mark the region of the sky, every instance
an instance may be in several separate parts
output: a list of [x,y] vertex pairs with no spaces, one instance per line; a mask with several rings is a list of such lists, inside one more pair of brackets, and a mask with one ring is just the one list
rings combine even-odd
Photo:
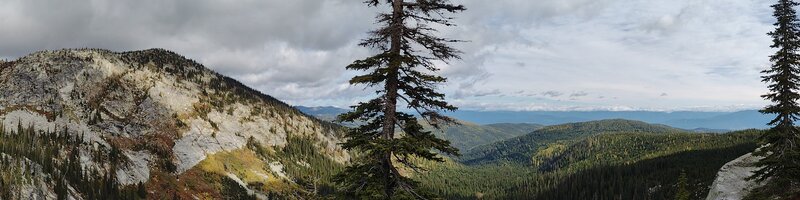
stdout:
[[[452,0],[467,7],[468,11],[452,15],[457,26],[438,29],[441,36],[469,41],[452,45],[464,52],[462,60],[441,64],[439,74],[449,79],[437,88],[447,95],[447,100],[464,110],[546,110],[555,111],[582,110],[731,111],[760,108],[767,104],[760,96],[767,92],[765,83],[760,82],[760,71],[770,66],[768,56],[774,52],[767,32],[772,31],[771,1],[752,0]],[[359,0],[119,0],[0,0],[0,58],[14,59],[39,50],[88,47],[124,51],[158,48],[168,49],[198,61],[207,67],[238,80],[249,86],[293,105],[346,107],[375,96],[371,89],[347,84],[349,78],[359,73],[345,70],[345,66],[355,60],[367,57],[375,51],[356,45],[375,27],[375,13],[386,11],[388,7],[368,7]]]

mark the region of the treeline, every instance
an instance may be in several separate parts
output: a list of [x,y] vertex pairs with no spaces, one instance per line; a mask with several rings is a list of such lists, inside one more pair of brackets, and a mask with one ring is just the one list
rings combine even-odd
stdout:
[[101,148],[95,152],[89,152],[95,155],[108,155],[94,158],[102,163],[110,163],[111,168],[84,168],[81,164],[81,151],[88,151],[80,147],[84,146],[83,135],[69,134],[67,129],[60,131],[36,131],[32,125],[25,127],[19,124],[16,131],[9,131],[0,125],[0,166],[4,166],[0,170],[0,199],[7,199],[22,198],[20,193],[14,190],[26,185],[40,184],[36,180],[43,180],[54,188],[57,199],[66,199],[70,196],[69,189],[71,187],[86,199],[144,199],[147,194],[143,185],[139,184],[132,186],[121,186],[116,179],[114,167],[121,161],[121,154],[119,150]]

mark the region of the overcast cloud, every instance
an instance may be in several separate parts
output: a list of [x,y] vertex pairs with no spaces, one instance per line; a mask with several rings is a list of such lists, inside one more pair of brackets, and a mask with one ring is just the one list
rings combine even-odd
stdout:
[[[455,16],[458,27],[442,29],[441,33],[449,37],[471,41],[455,45],[465,52],[464,59],[441,66],[442,72],[451,81],[441,87],[451,101],[464,109],[513,110],[732,110],[759,108],[766,103],[758,96],[766,92],[765,85],[759,82],[759,71],[769,66],[770,40],[766,33],[772,29],[771,1],[755,0],[476,0],[456,1],[467,6],[468,11]],[[232,1],[204,0],[131,0],[121,1],[99,0],[0,0],[0,58],[13,59],[38,50],[89,47],[123,51],[156,48],[169,49],[199,61],[210,68],[237,79],[252,87],[295,105],[331,105],[345,107],[372,95],[361,86],[349,86],[346,81],[354,74],[343,69],[352,61],[369,55],[370,51],[356,45],[366,32],[376,27],[372,16],[382,8],[367,8],[357,0],[254,0]]]

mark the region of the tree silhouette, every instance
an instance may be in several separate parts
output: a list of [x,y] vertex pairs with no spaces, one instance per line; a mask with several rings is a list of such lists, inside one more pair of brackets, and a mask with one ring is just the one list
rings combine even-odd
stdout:
[[[415,198],[423,198],[427,196],[415,190],[416,182],[402,175],[399,168],[407,170],[421,170],[421,168],[410,161],[410,157],[438,161],[444,161],[433,150],[457,156],[458,150],[450,145],[449,141],[437,138],[418,123],[418,119],[426,120],[436,127],[442,123],[450,123],[455,121],[445,116],[441,115],[439,111],[453,111],[458,109],[444,101],[445,95],[434,90],[437,84],[445,82],[446,78],[433,74],[438,70],[433,61],[447,61],[459,58],[460,51],[449,46],[448,43],[459,41],[435,36],[435,29],[428,24],[454,26],[447,14],[460,12],[465,10],[464,6],[451,4],[448,0],[419,0],[408,2],[401,0],[367,0],[366,4],[371,7],[390,5],[391,12],[377,14],[377,22],[383,26],[370,32],[370,37],[364,39],[360,45],[378,50],[379,54],[355,62],[345,67],[350,70],[362,71],[366,73],[353,77],[349,83],[379,88],[375,99],[352,106],[353,110],[338,117],[341,122],[363,122],[361,126],[351,129],[346,133],[347,141],[342,145],[345,149],[358,151],[360,156],[342,173],[336,179],[355,195],[389,199],[394,196],[397,189]],[[419,115],[398,111],[398,106],[403,106]]]
[[768,83],[770,92],[762,97],[774,103],[764,108],[761,112],[767,114],[774,114],[778,115],[768,125],[774,126],[760,138],[766,144],[754,155],[765,156],[756,164],[764,168],[757,170],[751,178],[761,181],[771,177],[792,179],[797,180],[800,176],[800,132],[794,123],[800,114],[800,106],[796,103],[800,97],[798,93],[800,78],[800,56],[798,52],[800,45],[800,31],[797,16],[793,7],[800,4],[791,0],[779,0],[778,4],[773,5],[774,15],[777,19],[775,31],[768,33],[773,39],[772,48],[778,48],[777,52],[770,57],[772,64],[771,68],[763,71],[762,81]]

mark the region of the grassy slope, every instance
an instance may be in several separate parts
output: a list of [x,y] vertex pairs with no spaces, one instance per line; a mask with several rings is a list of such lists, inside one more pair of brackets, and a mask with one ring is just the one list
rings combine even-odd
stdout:
[[[160,191],[152,199],[170,199],[177,197],[184,199],[191,199],[195,197],[210,199],[219,199],[223,198],[236,199],[248,199],[253,197],[246,194],[246,190],[233,180],[229,178],[229,174],[235,176],[248,186],[247,188],[271,199],[302,199],[317,198],[330,195],[335,192],[330,177],[342,170],[344,166],[319,153],[314,146],[314,140],[309,138],[289,136],[287,146],[280,148],[266,147],[252,140],[248,142],[247,148],[233,151],[220,152],[209,156],[193,168],[176,178],[166,173],[155,172],[147,184],[154,191]],[[271,163],[282,164],[282,170],[278,172],[272,169]]]

